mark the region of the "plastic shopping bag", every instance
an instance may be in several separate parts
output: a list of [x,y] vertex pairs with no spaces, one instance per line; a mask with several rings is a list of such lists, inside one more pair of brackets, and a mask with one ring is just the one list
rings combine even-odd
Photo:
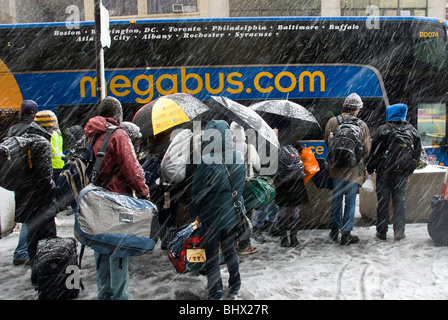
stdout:
[[366,180],[363,184],[362,187],[365,191],[370,192],[375,192],[376,190],[376,188],[371,175],[368,175],[367,179]]
[[302,148],[300,151],[300,157],[304,165],[305,176],[303,179],[304,183],[307,183],[320,169],[319,164],[317,161],[311,148],[307,147],[308,148]]

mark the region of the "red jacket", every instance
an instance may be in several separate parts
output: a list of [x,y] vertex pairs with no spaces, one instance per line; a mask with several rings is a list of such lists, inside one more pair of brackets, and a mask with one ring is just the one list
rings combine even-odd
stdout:
[[[116,174],[113,174],[105,188],[111,191],[119,193],[131,194],[134,189],[136,194],[140,194],[149,200],[149,190],[145,182],[144,171],[136,158],[133,145],[127,133],[124,130],[120,129],[114,132],[111,137],[108,146],[100,171],[99,176],[100,181],[105,181],[115,167],[116,169]],[[84,129],[88,141],[96,135],[98,136],[93,148],[96,155],[102,143],[106,129],[110,124],[119,125],[114,119],[97,116],[88,121]]]

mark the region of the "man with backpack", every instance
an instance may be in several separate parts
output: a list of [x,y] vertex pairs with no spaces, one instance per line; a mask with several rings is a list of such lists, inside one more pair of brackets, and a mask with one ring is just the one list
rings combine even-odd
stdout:
[[406,120],[407,106],[401,103],[392,105],[386,108],[386,123],[380,126],[376,131],[372,137],[372,145],[373,151],[368,160],[367,165],[368,174],[376,171],[377,177],[376,181],[378,202],[377,213],[376,235],[380,240],[385,240],[388,229],[389,211],[389,204],[390,198],[392,195],[393,211],[393,219],[394,239],[399,240],[405,237],[406,210],[405,203],[405,199],[409,176],[416,169],[422,150],[421,137],[417,130]]
[[22,103],[21,110],[21,118],[18,124],[12,127],[8,132],[8,136],[13,137],[20,137],[27,141],[26,146],[26,150],[22,151],[23,156],[15,162],[14,158],[11,164],[20,163],[22,171],[17,170],[15,178],[18,182],[18,186],[14,189],[16,206],[15,217],[15,221],[26,225],[26,242],[27,250],[31,267],[31,283],[37,284],[37,270],[35,270],[35,266],[37,251],[37,245],[40,240],[50,237],[56,236],[56,227],[54,219],[57,213],[56,206],[56,186],[53,180],[52,164],[51,159],[51,134],[41,126],[33,121],[38,109],[36,103],[31,100],[26,100]]
[[[117,193],[130,194],[136,193],[139,198],[143,198],[149,200],[149,191],[146,184],[143,170],[136,158],[133,145],[129,136],[126,131],[120,128],[114,131],[110,138],[101,168],[98,175],[99,182],[106,182],[103,188]],[[95,252],[96,268],[96,277],[98,289],[98,299],[103,300],[107,299],[122,300],[129,299],[128,286],[129,279],[128,266],[128,257],[120,258],[102,254]],[[112,97],[105,97],[98,106],[98,116],[91,118],[86,124],[84,129],[86,137],[90,142],[95,136],[97,137],[93,145],[94,155],[98,154],[99,149],[105,137],[106,129],[111,125],[119,126],[123,119],[121,103],[116,99]]]
[[[36,102],[32,100],[24,100],[21,105],[19,116],[19,122],[11,126],[7,133],[6,138],[9,138],[18,135],[27,130],[27,129],[34,120],[35,115],[38,111],[38,106]],[[18,244],[13,254],[13,265],[19,265],[30,262],[29,261],[26,238],[27,240],[27,231],[26,224],[23,222],[20,231],[19,239]],[[22,204],[16,198],[15,205],[15,209],[17,212]]]
[[[365,161],[369,155],[371,148],[371,139],[369,130],[367,125],[361,120],[357,116],[363,105],[361,98],[355,92],[346,97],[341,110],[341,115],[331,118],[327,123],[325,130],[325,142],[329,151],[329,175],[333,182],[332,201],[330,208],[330,220],[329,224],[331,229],[330,238],[338,242],[339,234],[341,230],[341,245],[348,245],[359,242],[359,238],[351,234],[354,224],[354,220],[356,208],[356,198],[359,191],[359,186],[362,185],[366,178],[365,167]],[[345,208],[341,207],[345,195]],[[341,222],[341,212],[343,217]]]

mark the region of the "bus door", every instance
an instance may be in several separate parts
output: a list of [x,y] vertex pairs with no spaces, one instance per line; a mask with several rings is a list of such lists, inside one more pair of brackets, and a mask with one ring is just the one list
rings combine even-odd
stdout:
[[421,135],[423,147],[427,153],[426,158],[429,164],[447,166],[446,129],[446,117],[447,101],[422,101],[417,104],[418,108],[417,125],[417,129]]

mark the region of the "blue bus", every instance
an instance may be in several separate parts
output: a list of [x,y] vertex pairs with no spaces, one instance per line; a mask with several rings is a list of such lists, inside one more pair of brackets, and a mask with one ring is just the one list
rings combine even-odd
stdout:
[[[330,116],[339,114],[344,98],[352,92],[358,93],[364,101],[364,107],[359,116],[368,124],[372,133],[385,119],[385,107],[390,104],[401,102],[409,105],[408,120],[421,132],[430,163],[447,165],[446,117],[448,85],[447,32],[448,23],[444,20],[421,17],[262,17],[256,18],[239,18],[115,21],[110,22],[111,47],[105,48],[106,94],[118,98],[124,106],[126,119],[130,120],[139,108],[160,96],[178,92],[187,92],[206,102],[213,96],[225,96],[247,106],[258,101],[273,99],[288,99],[298,103],[312,111],[323,129]],[[21,102],[25,99],[35,100],[41,109],[52,109],[57,113],[62,129],[72,124],[83,124],[95,113],[96,95],[94,22],[81,22],[78,28],[62,23],[49,23],[0,25],[0,133],[5,131],[15,118]],[[322,131],[303,133],[303,144],[314,147],[317,157],[325,157],[327,153]]]

